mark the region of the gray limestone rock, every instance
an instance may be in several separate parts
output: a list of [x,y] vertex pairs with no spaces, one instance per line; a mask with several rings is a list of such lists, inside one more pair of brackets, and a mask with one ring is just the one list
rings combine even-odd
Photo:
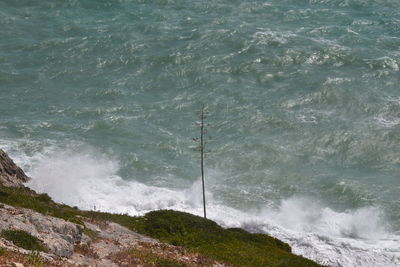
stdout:
[[9,187],[12,186],[19,187],[23,186],[23,183],[31,179],[26,175],[22,169],[18,167],[8,155],[1,149],[0,150],[0,183],[4,185]]
[[44,215],[28,209],[16,208],[6,205],[2,205],[0,208],[0,231],[8,229],[21,230],[25,231],[36,237],[43,242],[44,245],[48,248],[50,253],[62,257],[70,257],[73,253],[75,245],[81,243],[83,232],[83,226],[66,221],[62,219]]

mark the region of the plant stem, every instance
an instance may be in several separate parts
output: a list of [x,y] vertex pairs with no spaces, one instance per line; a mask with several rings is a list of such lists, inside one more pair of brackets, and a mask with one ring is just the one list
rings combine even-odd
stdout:
[[204,111],[205,107],[203,104],[201,112],[201,132],[200,139],[201,145],[200,143],[201,161],[201,166],[202,184],[203,200],[204,218],[206,218],[206,206],[205,191],[204,172],[204,137],[203,139],[204,133]]

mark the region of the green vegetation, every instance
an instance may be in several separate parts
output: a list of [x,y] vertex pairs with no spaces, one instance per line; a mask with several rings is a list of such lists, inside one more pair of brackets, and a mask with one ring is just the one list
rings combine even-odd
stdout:
[[40,240],[28,233],[24,231],[20,230],[3,230],[0,235],[2,237],[8,240],[13,242],[16,246],[29,250],[32,250],[47,251],[47,250],[43,245]]
[[6,253],[6,249],[4,247],[0,247],[0,256],[4,255]]
[[203,218],[186,213],[170,210],[162,210],[148,213],[142,217],[131,217],[127,215],[123,215],[95,212],[90,212],[90,217],[100,220],[110,220],[120,224],[130,229],[173,245],[183,246],[214,259],[239,266],[266,266],[289,267],[305,267],[322,266],[314,262],[293,254],[289,245],[277,239],[264,234],[252,234],[242,229],[237,228],[225,229],[214,222]]
[[188,266],[184,264],[174,260],[170,259],[157,258],[156,263],[155,261],[155,266],[160,267],[185,267]]
[[29,262],[29,266],[34,267],[42,267],[44,266],[44,262],[40,255],[41,254],[37,251],[32,251],[28,256]]
[[[90,211],[82,211],[78,209],[55,203],[47,194],[38,194],[27,188],[8,188],[0,185],[0,203],[31,209],[44,214],[65,219],[72,222],[83,224],[80,218],[85,217],[99,221],[109,220],[135,231],[174,245],[183,246],[189,249],[214,259],[239,266],[275,266],[284,267],[321,266],[312,261],[293,254],[289,245],[279,240],[264,234],[252,234],[242,229],[235,228],[231,229],[224,229],[214,222],[197,216],[181,212],[169,210],[151,212],[142,217],[132,217],[127,215]],[[90,236],[95,237],[96,233],[92,232],[87,228],[84,232]]]
[[92,240],[93,241],[97,240],[99,237],[98,233],[86,227],[85,227],[83,231],[86,235],[90,237]]
[[187,267],[187,265],[179,262],[173,259],[166,259],[158,256],[150,252],[145,251],[141,250],[132,249],[127,252],[136,259],[138,259],[142,262],[149,265],[159,267]]
[[151,212],[145,215],[141,220],[137,222],[136,230],[143,233],[161,240],[175,245],[184,246],[221,261],[233,264],[239,266],[277,266],[282,267],[321,266],[311,261],[291,253],[291,249],[289,245],[279,240],[264,234],[252,234],[242,229],[235,228],[231,229],[224,229],[213,221],[189,214],[181,212],[169,210]]
[[38,194],[34,191],[28,188],[24,188],[6,187],[0,184],[0,202],[6,204],[11,205],[17,207],[21,207],[31,209],[43,214],[60,218],[79,224],[83,224],[81,220],[75,216],[79,214],[79,211],[68,206],[55,203],[47,194]]

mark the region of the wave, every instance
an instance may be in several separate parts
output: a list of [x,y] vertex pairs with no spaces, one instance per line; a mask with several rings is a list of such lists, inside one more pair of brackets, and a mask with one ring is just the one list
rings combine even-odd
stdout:
[[[241,227],[253,232],[261,232],[266,233],[288,242],[293,248],[293,252],[331,266],[398,266],[400,262],[400,236],[392,233],[385,226],[384,213],[377,207],[367,207],[343,212],[339,212],[319,204],[317,200],[305,197],[295,196],[282,200],[277,208],[267,208],[255,211],[241,211],[227,206],[213,199],[212,193],[207,192],[209,217],[225,227]],[[89,150],[77,153],[53,151],[48,154],[37,154],[29,159],[35,163],[28,174],[33,177],[28,186],[40,192],[48,193],[54,200],[84,209],[140,215],[152,210],[165,209],[173,209],[192,213],[198,215],[202,215],[201,185],[199,180],[190,187],[183,190],[168,189],[144,184],[133,180],[127,181],[117,175],[118,167],[117,161],[96,154]]]

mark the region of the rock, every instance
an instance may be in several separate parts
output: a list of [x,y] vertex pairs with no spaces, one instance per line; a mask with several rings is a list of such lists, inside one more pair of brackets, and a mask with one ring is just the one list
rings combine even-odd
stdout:
[[92,242],[92,239],[88,236],[84,234],[82,234],[82,236],[81,241],[79,245],[86,246],[84,245],[89,246],[90,246]]
[[26,182],[31,179],[26,175],[22,169],[18,167],[8,155],[1,149],[0,150],[0,183],[8,187],[12,186],[17,187],[22,187],[24,182]]
[[70,257],[73,253],[75,245],[81,242],[83,231],[83,226],[66,221],[62,219],[44,215],[28,209],[15,208],[4,204],[0,209],[0,231],[2,230],[9,229],[22,230],[27,232],[41,240],[48,249],[50,253],[62,257]]

